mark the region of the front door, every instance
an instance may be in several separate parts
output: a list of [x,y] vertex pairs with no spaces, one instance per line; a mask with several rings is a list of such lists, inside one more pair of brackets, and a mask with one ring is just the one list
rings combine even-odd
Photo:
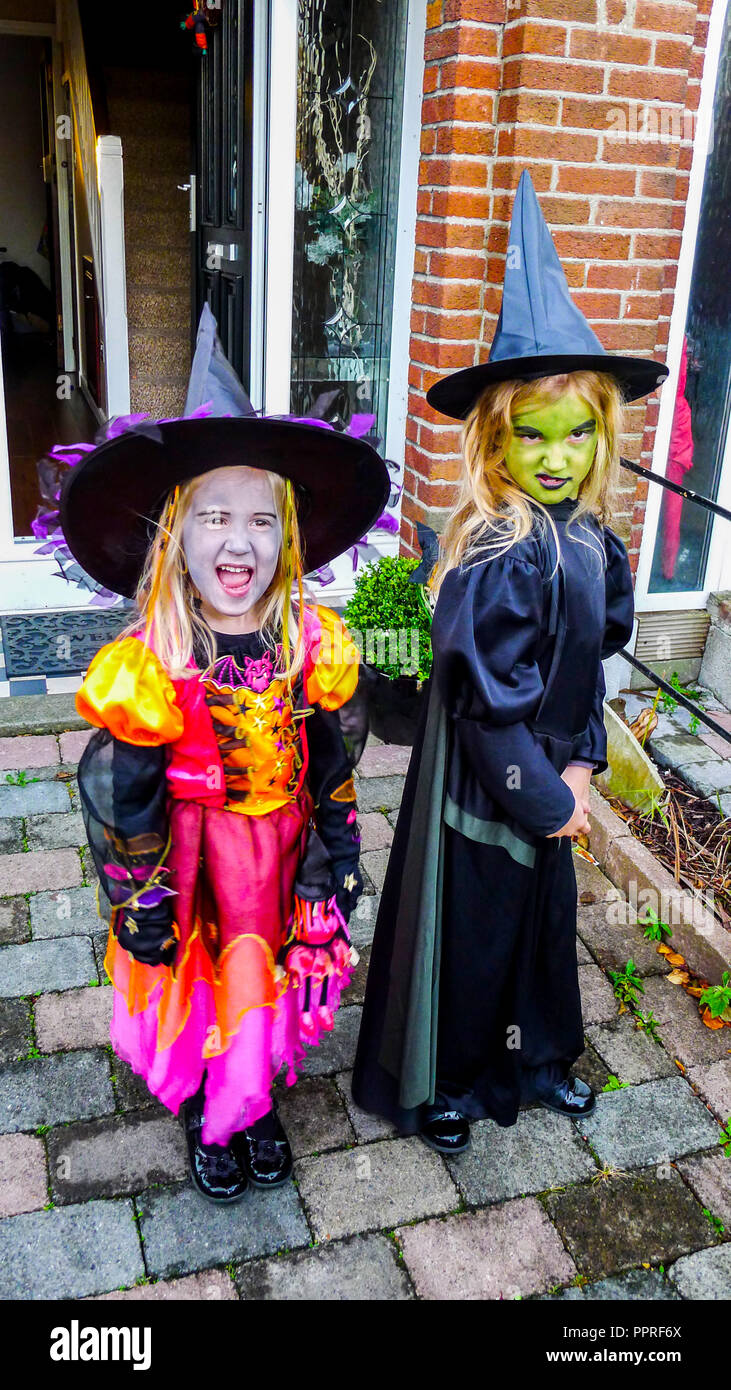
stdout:
[[253,20],[251,0],[232,0],[220,9],[220,21],[208,30],[208,55],[201,60],[197,125],[195,326],[206,301],[217,320],[223,349],[246,388],[250,390],[251,350],[250,338],[251,194],[251,113]]

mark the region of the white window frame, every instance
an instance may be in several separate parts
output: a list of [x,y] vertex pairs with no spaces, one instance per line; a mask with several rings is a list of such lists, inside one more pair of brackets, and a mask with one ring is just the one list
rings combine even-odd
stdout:
[[[660,392],[660,408],[651,464],[652,471],[664,477],[666,470],[700,217],[703,188],[713,126],[713,109],[727,3],[723,0],[714,0],[709,26],[685,219],[670,326],[667,359],[669,374]],[[714,520],[703,589],[663,593],[648,592],[657,537],[663,489],[656,484],[649,484],[635,589],[635,606],[637,613],[705,609],[708,594],[731,586],[731,548],[728,522],[718,516]],[[727,438],[717,501],[721,505],[731,509],[731,429]],[[686,502],[688,508],[697,504]],[[689,477],[688,487],[694,487]]]

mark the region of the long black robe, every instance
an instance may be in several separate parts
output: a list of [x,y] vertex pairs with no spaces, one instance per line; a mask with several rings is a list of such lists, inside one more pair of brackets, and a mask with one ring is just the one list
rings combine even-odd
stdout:
[[353,1080],[353,1097],[362,1108],[388,1117],[404,1134],[418,1130],[423,1106],[438,1092],[470,1117],[490,1116],[502,1125],[514,1124],[520,1103],[563,1078],[584,1047],[575,944],[576,888],[570,840],[547,838],[571,817],[575,799],[560,775],[572,760],[606,767],[603,660],[626,644],[633,627],[632,581],[625,549],[614,533],[587,516],[567,527],[576,504],[559,502],[550,509],[559,537],[559,550],[537,514],[533,533],[503,555],[451,571],[444,580],[433,622],[433,674],[406,781],[376,927]]

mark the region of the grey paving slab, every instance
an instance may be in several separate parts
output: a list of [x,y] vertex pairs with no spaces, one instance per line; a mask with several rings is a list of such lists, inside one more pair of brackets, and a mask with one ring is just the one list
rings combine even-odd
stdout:
[[528,1197],[509,1202],[485,1212],[462,1214],[439,1221],[433,1220],[397,1230],[403,1248],[405,1263],[419,1297],[430,1300],[511,1300],[546,1290],[556,1284],[568,1282],[576,1273],[576,1267],[536,1198]]
[[39,1137],[20,1134],[0,1135],[0,1219],[28,1211],[39,1210],[47,1204],[48,1197],[46,1157],[44,1145]]
[[589,964],[593,963],[593,957],[578,934],[576,938],[577,964]]
[[82,882],[81,863],[78,850],[70,848],[51,850],[38,850],[0,855],[0,896],[7,897],[47,890],[70,888],[78,885]]
[[575,873],[579,905],[583,907],[582,894],[588,903],[591,898],[595,904],[616,896],[617,890],[598,865],[591,863],[575,853],[572,856]]
[[334,1073],[348,1068],[353,1065],[362,1009],[358,1005],[340,1007],[335,1017],[335,1025],[333,1031],[325,1036],[320,1045],[309,1050],[302,1068],[302,1074],[310,1076]]
[[361,897],[347,927],[352,941],[358,951],[372,943],[376,921],[380,904],[380,894],[369,894]]
[[342,1098],[333,1080],[322,1077],[303,1077],[292,1087],[277,1089],[277,1109],[295,1157],[301,1157],[344,1146],[355,1141],[354,1131],[348,1118]]
[[88,724],[76,711],[74,694],[35,694],[6,697],[0,703],[0,736],[12,736],[20,734],[53,734],[62,730],[77,729],[88,729]]
[[37,1044],[40,1051],[46,1053],[61,1050],[106,1046],[110,1040],[110,1028],[113,990],[96,986],[43,995],[35,1004],[35,1020]]
[[592,1045],[588,1042],[581,1056],[571,1068],[571,1074],[579,1077],[587,1083],[597,1093],[601,1091],[607,1083],[609,1075],[609,1070]]
[[371,952],[371,946],[362,946],[359,951],[359,961],[353,973],[351,983],[343,997],[343,1002],[347,1004],[363,1004]]
[[135,1116],[115,1117],[65,1126],[52,1130],[47,1136],[49,1164],[54,1202],[67,1205],[94,1197],[107,1197],[137,1193],[155,1184],[171,1183],[183,1179],[187,1173],[187,1150],[182,1126],[171,1116],[164,1118],[143,1113]]
[[391,744],[387,745],[374,745],[369,742],[358,765],[358,773],[360,778],[365,779],[372,777],[399,775],[405,775],[408,768],[412,750],[411,747]]
[[153,1110],[162,1116],[171,1114],[151,1093],[142,1077],[136,1075],[129,1065],[113,1054],[110,1059],[112,1077],[117,1107],[123,1111],[137,1111],[143,1109]]
[[671,1056],[678,1059],[686,1068],[702,1063],[708,1063],[727,1058],[729,1046],[729,1034],[727,1029],[710,1030],[702,1023],[696,1003],[680,986],[668,984],[665,977],[656,977],[647,978],[641,1004],[642,1012],[647,1014],[652,1011],[659,1024],[659,1032],[663,1045]]
[[26,1056],[32,1043],[31,1006],[27,1000],[15,999],[0,999],[0,1064],[17,1061]]
[[592,964],[577,967],[581,994],[582,1015],[585,1028],[590,1024],[607,1021],[617,1015],[618,1005],[611,986],[598,965]]
[[44,849],[52,849],[64,847],[86,845],[87,840],[82,817],[80,812],[67,810],[63,812],[28,816],[26,823],[26,833],[29,850]]
[[673,734],[659,738],[655,735],[652,740],[653,756],[662,768],[678,768],[682,765],[687,765],[714,760],[711,751],[700,737],[681,734]]
[[47,764],[57,770],[59,763],[59,747],[54,735],[7,738],[0,738],[0,770],[25,771],[35,762]]
[[0,1068],[0,1132],[4,1133],[35,1129],[41,1125],[52,1125],[109,1114],[114,1108],[107,1053],[89,1051],[63,1054],[47,1058],[10,1064]]
[[239,1204],[222,1209],[202,1199],[189,1183],[182,1186],[148,1192],[138,1199],[146,1261],[150,1274],[167,1278],[235,1260],[244,1260],[310,1244],[311,1238],[295,1186],[289,1182],[274,1193],[250,1189]]
[[680,762],[675,766],[676,773],[702,796],[714,800],[717,793],[731,791],[731,760],[709,759],[704,761]]
[[352,1072],[348,1071],[337,1075],[335,1079],[345,1104],[352,1125],[358,1140],[363,1142],[392,1137],[397,1133],[392,1124],[379,1116],[370,1114],[360,1109],[355,1103],[352,1097],[351,1087],[352,1081]]
[[594,959],[606,970],[624,970],[628,959],[632,959],[641,977],[667,973],[668,968],[663,956],[657,953],[657,944],[644,939],[644,928],[634,920],[635,916],[633,909],[622,901],[607,901],[591,906],[579,907],[577,915],[577,931],[591,952]]
[[463,1156],[447,1161],[447,1166],[467,1205],[481,1206],[583,1180],[596,1173],[596,1166],[586,1144],[577,1134],[572,1123],[564,1118],[541,1107],[519,1113],[517,1124],[509,1128],[502,1128],[487,1120],[471,1125],[471,1146]]
[[0,946],[17,943],[28,940],[30,936],[30,930],[28,902],[23,897],[12,897],[0,903]]
[[731,1056],[709,1064],[691,1067],[688,1071],[688,1077],[697,1086],[702,1097],[712,1108],[718,1117],[725,1123],[731,1116]]
[[718,1138],[718,1127],[706,1108],[682,1077],[676,1076],[652,1081],[600,1096],[594,1113],[577,1123],[598,1155],[600,1162],[625,1169],[656,1164],[714,1145]]
[[677,1068],[662,1046],[651,1039],[645,1031],[637,1028],[629,1012],[605,1024],[591,1025],[587,1028],[587,1034],[596,1050],[606,1063],[610,1072],[623,1081],[634,1083],[677,1074]]
[[22,849],[23,827],[23,819],[14,817],[0,820],[0,854],[13,853]]
[[569,1287],[554,1295],[542,1295],[540,1301],[679,1301],[680,1296],[675,1287],[658,1270],[629,1270],[624,1274],[602,1280],[580,1287]]
[[96,965],[91,943],[86,937],[69,937],[52,940],[33,940],[27,943],[0,947],[0,997],[10,998],[52,990],[63,990],[85,985],[97,976]]
[[358,777],[355,782],[358,810],[364,814],[376,811],[388,811],[399,807],[402,797],[405,777],[400,775],[390,775],[388,776]]
[[0,818],[15,817],[27,817],[34,814],[52,812],[58,813],[70,811],[71,804],[65,784],[52,780],[40,780],[36,782],[30,781],[24,786],[12,786],[0,781]]
[[438,1155],[427,1149],[418,1138],[401,1138],[298,1161],[294,1171],[317,1240],[333,1239],[369,1230],[390,1228],[400,1223],[454,1210],[459,1202],[457,1190]]
[[155,1302],[182,1301],[239,1301],[236,1288],[230,1276],[222,1270],[208,1269],[195,1274],[172,1280],[163,1280],[101,1295],[94,1296],[94,1301]]
[[132,1203],[126,1201],[99,1201],[16,1216],[0,1222],[0,1299],[74,1299],[133,1283],[145,1273]]
[[720,1148],[718,1153],[696,1156],[678,1163],[678,1169],[695,1194],[701,1204],[722,1221],[726,1227],[727,1236],[731,1236],[731,1162]]
[[413,1297],[405,1271],[398,1261],[398,1252],[390,1239],[380,1234],[360,1235],[275,1259],[258,1260],[243,1266],[237,1271],[237,1281],[243,1300],[334,1302],[339,1301],[404,1301]]
[[675,1170],[668,1166],[663,1177],[647,1172],[622,1174],[550,1194],[544,1200],[548,1212],[578,1268],[592,1279],[598,1279],[644,1263],[653,1264],[663,1263],[708,1244],[709,1228],[701,1207]]
[[361,855],[361,866],[367,873],[377,892],[382,891],[389,859],[390,851],[385,849],[379,849],[366,852]]
[[677,1260],[669,1271],[669,1276],[676,1285],[682,1297],[691,1300],[719,1300],[728,1301],[731,1297],[731,1243],[700,1251]]
[[393,830],[383,813],[377,812],[360,814],[361,849],[363,852],[376,850],[390,847],[393,837]]
[[30,903],[30,913],[33,938],[55,938],[63,936],[89,936],[100,929],[100,920],[97,910],[95,888],[82,886],[54,892],[39,892],[32,897]]

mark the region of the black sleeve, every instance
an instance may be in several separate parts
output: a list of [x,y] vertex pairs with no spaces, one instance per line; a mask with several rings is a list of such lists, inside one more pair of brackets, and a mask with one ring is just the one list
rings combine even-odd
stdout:
[[[357,805],[353,777],[352,747],[348,749],[342,727],[343,710],[329,711],[316,704],[307,718],[306,724],[309,758],[308,779],[315,806],[315,818],[318,833],[329,856],[336,885],[336,903],[347,919],[355,906],[363,886],[358,863],[360,852],[360,835],[357,819]],[[356,743],[361,744],[360,735]]]
[[99,879],[111,906],[111,924],[122,946],[144,964],[169,964],[174,957],[175,937],[172,927],[174,895],[166,885],[165,859],[168,835],[165,747],[143,747],[118,740],[106,730],[97,730],[90,739],[79,763],[78,778],[83,817],[89,844]]
[[[609,527],[604,528],[607,563],[605,575],[606,621],[601,660],[605,660],[626,646],[632,635],[634,616],[634,599],[632,579],[627,552],[622,542]],[[572,757],[591,761],[599,773],[607,768],[607,740],[603,708],[606,687],[603,669],[601,665],[590,718],[586,730],[574,743]]]

